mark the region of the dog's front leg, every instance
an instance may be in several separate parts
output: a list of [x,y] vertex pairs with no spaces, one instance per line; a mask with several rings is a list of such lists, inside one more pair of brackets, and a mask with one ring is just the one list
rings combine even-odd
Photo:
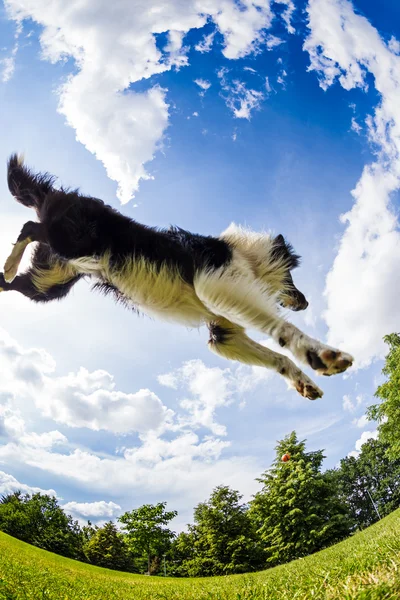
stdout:
[[318,374],[328,376],[341,373],[347,370],[352,364],[354,359],[350,354],[331,347],[320,342],[308,336],[292,324],[278,317],[277,317],[274,323],[269,326],[265,331],[282,347],[287,347],[297,359],[308,365],[318,373]]

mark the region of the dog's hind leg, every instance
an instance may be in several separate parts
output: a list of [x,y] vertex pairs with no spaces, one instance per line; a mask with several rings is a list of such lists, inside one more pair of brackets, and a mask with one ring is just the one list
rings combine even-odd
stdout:
[[19,235],[11,253],[7,259],[4,266],[4,280],[9,283],[13,281],[16,276],[21,261],[26,248],[30,243],[38,241],[41,242],[45,242],[46,238],[45,231],[42,223],[32,222],[34,221],[28,221],[23,227]]
[[230,360],[237,360],[245,364],[267,367],[274,370],[287,379],[291,387],[295,388],[298,392],[302,396],[312,400],[322,397],[323,393],[290,359],[263,346],[253,341],[245,333],[245,329],[221,317],[217,317],[213,322],[207,323],[210,333],[209,348],[214,352]]
[[54,300],[59,300],[66,296],[72,288],[82,277],[72,265],[67,262],[61,261],[52,252],[49,246],[39,243],[34,254],[31,266],[27,272],[16,276],[12,282],[8,283],[5,279],[3,273],[0,273],[0,291],[16,291],[24,295],[35,302],[48,302]]

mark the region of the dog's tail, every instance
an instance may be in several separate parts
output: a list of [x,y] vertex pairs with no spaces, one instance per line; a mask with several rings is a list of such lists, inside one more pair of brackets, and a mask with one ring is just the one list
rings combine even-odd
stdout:
[[25,206],[38,210],[40,209],[47,194],[52,191],[55,178],[48,174],[34,174],[24,165],[24,161],[22,155],[12,154],[8,161],[7,177],[9,190],[16,200]]

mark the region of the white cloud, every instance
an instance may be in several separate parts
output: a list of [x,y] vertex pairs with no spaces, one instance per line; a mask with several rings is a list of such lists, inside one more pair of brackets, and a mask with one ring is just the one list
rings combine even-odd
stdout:
[[134,393],[126,393],[115,390],[115,383],[113,377],[108,372],[99,370],[91,373],[82,367],[77,373],[71,373],[64,377],[47,379],[45,392],[37,398],[36,404],[44,416],[52,418],[54,421],[74,427],[85,427],[95,430],[106,430],[116,433],[122,434],[134,431],[143,432],[164,426],[172,417],[173,412],[167,409],[156,395],[146,388]]
[[260,108],[261,103],[264,98],[264,94],[260,91],[252,89],[248,89],[245,84],[245,83],[235,79],[231,84],[227,84],[223,86],[223,90],[227,92],[226,103],[233,113],[236,118],[243,118],[250,120],[252,111]]
[[400,43],[397,39],[392,36],[388,43],[388,46],[391,51],[396,54],[400,54]]
[[20,491],[25,494],[31,494],[38,493],[45,494],[56,497],[56,492],[52,489],[45,490],[41,488],[37,487],[30,486],[20,482],[10,474],[0,471],[0,495],[5,495],[10,494],[16,491]]
[[204,427],[208,429],[215,435],[226,435],[226,428],[215,421],[215,412],[220,407],[230,405],[232,398],[234,380],[229,368],[223,370],[217,367],[209,368],[200,360],[192,360],[187,362],[180,368],[169,374],[160,376],[158,380],[168,384],[173,383],[175,388],[181,387],[190,393],[190,397],[180,399],[180,407],[187,413],[179,416],[180,426],[193,428]]
[[356,117],[352,117],[351,122],[351,130],[358,134],[359,136],[360,132],[361,134],[362,128],[357,122],[355,118]]
[[354,412],[360,407],[363,401],[363,396],[361,395],[357,395],[354,401],[352,399],[350,395],[344,395],[343,398],[343,410],[353,413]]
[[[116,391],[113,376],[103,370],[91,372],[84,368],[65,376],[55,375],[56,364],[50,355],[39,349],[24,349],[3,331],[0,336],[0,428],[4,443],[0,447],[0,462],[11,467],[23,465],[64,480],[66,485],[73,483],[93,493],[116,492],[119,498],[134,493],[141,496],[150,494],[169,498],[180,512],[182,528],[191,516],[190,511],[195,504],[206,498],[215,486],[222,483],[243,491],[248,499],[259,488],[255,479],[264,467],[252,456],[223,456],[232,443],[226,437],[226,427],[217,420],[218,411],[232,403],[235,392],[249,392],[271,375],[269,371],[242,366],[224,369],[207,367],[199,360],[187,362],[170,374],[159,377],[159,381],[179,389],[179,410],[175,413],[164,407],[155,395],[147,391],[144,396]],[[28,431],[24,411],[38,419],[38,408],[45,417],[73,427],[84,427],[118,433],[134,430],[139,432],[137,442],[128,437],[129,445],[110,453],[96,452],[73,445],[64,434],[56,430],[39,433]],[[117,506],[100,500],[99,503],[67,503],[64,507],[81,521],[85,517],[108,518],[107,510],[118,512]],[[22,363],[25,371],[25,379],[17,379]],[[17,482],[7,479],[16,488],[21,487]]]
[[18,410],[13,407],[12,398],[23,398],[30,399],[44,416],[71,427],[84,427],[95,430],[107,430],[114,433],[145,432],[151,429],[162,429],[173,418],[173,411],[167,409],[152,391],[144,389],[134,393],[126,393],[116,390],[113,376],[104,370],[90,372],[82,367],[75,373],[70,373],[65,376],[54,376],[56,365],[52,357],[42,350],[33,348],[25,351],[4,331],[0,331],[1,382],[0,389],[4,391],[0,398],[0,434],[3,429],[8,437],[18,438],[24,444],[46,447],[65,442],[65,438],[58,431],[40,434],[25,434],[25,426]]
[[267,36],[266,41],[266,45],[268,49],[268,50],[272,50],[274,48],[284,43],[284,40],[274,35],[271,34]]
[[283,69],[277,77],[277,83],[279,83],[284,89],[286,84],[286,82],[285,81],[287,76],[287,72],[284,70]]
[[255,480],[262,471],[263,465],[252,457],[222,457],[221,453],[230,443],[211,438],[201,440],[191,431],[171,441],[162,440],[152,435],[136,448],[126,449],[123,457],[106,457],[78,449],[68,453],[61,453],[39,448],[29,449],[12,442],[0,447],[0,460],[33,467],[46,473],[64,479],[65,484],[72,483],[95,493],[109,493],[112,489],[120,496],[128,495],[145,496],[149,494],[155,497],[168,497],[173,507],[180,511],[180,517],[184,520],[182,526],[190,519],[193,506],[206,498],[217,485],[224,484],[243,491],[248,501],[259,486]]
[[[81,143],[103,163],[109,177],[118,183],[118,196],[123,203],[128,201],[139,187],[139,180],[151,178],[144,165],[152,160],[160,146],[168,123],[169,113],[165,89],[153,85],[148,91],[138,92],[131,89],[131,84],[174,68],[179,68],[188,64],[187,49],[183,45],[184,36],[190,29],[203,27],[209,20],[214,22],[223,37],[223,54],[230,59],[237,59],[259,51],[273,19],[270,0],[243,0],[239,6],[234,0],[173,0],[162,3],[144,3],[139,0],[117,0],[113,2],[86,0],[68,5],[62,0],[5,0],[7,15],[18,23],[31,19],[43,28],[40,38],[43,59],[54,63],[72,58],[75,62],[77,73],[71,74],[59,88],[59,111],[76,133],[76,139]],[[283,17],[289,32],[292,7],[292,0],[280,0],[286,7]],[[167,31],[168,41],[162,52],[156,47],[156,35]],[[197,47],[202,53],[212,46],[212,38],[208,36]],[[9,75],[11,66],[6,64],[6,70]]]
[[355,450],[351,451],[348,455],[349,457],[352,456],[356,458],[357,458],[360,452],[362,447],[368,440],[372,439],[376,440],[378,437],[378,433],[377,429],[372,431],[364,431],[361,435],[359,439],[355,442]]
[[211,87],[211,83],[209,81],[202,79],[197,79],[193,81],[202,89],[202,92],[199,94],[204,96],[205,92]]
[[369,421],[366,415],[362,415],[360,418],[356,419],[353,420],[353,424],[357,427],[360,428],[364,428],[369,422]]
[[284,11],[282,15],[283,21],[285,22],[288,32],[292,34],[296,32],[292,24],[292,16],[295,10],[295,6],[293,1],[291,0],[275,0],[276,3],[286,5],[286,9]]
[[14,37],[15,41],[10,53],[8,56],[0,60],[0,68],[2,68],[1,79],[3,83],[7,83],[11,79],[14,74],[15,68],[15,63],[16,57],[19,47],[19,38],[22,32],[22,23],[17,23],[16,31]]
[[204,36],[200,42],[196,45],[195,46],[195,50],[202,53],[206,53],[210,51],[211,51],[215,35],[215,32],[211,32],[210,34]]
[[19,410],[14,410],[12,406],[12,401],[6,394],[2,394],[0,408],[0,438],[12,439],[21,437],[25,431],[25,422],[21,415]]
[[165,373],[167,374],[162,374],[157,376],[157,379],[160,384],[166,387],[172,388],[173,389],[177,389],[178,385],[178,380],[175,374],[173,373]]
[[19,443],[24,445],[28,447],[35,448],[52,449],[54,446],[67,444],[68,440],[60,431],[54,430],[56,431],[51,431],[38,434],[34,432],[26,433],[18,438]]
[[337,79],[346,90],[356,87],[366,89],[366,74],[370,73],[381,101],[366,122],[369,138],[377,152],[376,161],[364,168],[361,178],[353,192],[354,205],[340,220],[346,225],[334,263],[327,277],[325,291],[327,302],[325,318],[329,328],[328,342],[354,354],[357,367],[367,366],[376,357],[382,358],[386,351],[382,336],[398,329],[400,313],[398,299],[400,291],[400,279],[393,276],[400,271],[400,236],[397,216],[390,203],[392,194],[400,188],[400,58],[396,53],[396,43],[386,44],[366,18],[355,13],[351,4],[346,0],[310,0],[308,10],[310,34],[304,45],[311,59],[310,69],[318,72],[321,87],[326,89]]
[[84,517],[87,519],[97,519],[104,518],[111,519],[121,514],[121,507],[117,504],[111,501],[107,502],[103,501],[87,502],[83,503],[72,501],[61,506],[68,514],[72,514],[72,516]]

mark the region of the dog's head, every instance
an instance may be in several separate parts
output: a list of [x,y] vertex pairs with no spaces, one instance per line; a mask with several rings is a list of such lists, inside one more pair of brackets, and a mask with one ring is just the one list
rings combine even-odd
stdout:
[[294,251],[291,245],[287,243],[282,235],[278,235],[274,240],[272,253],[274,258],[286,267],[285,268],[282,283],[282,287],[279,296],[279,302],[281,306],[295,311],[306,310],[308,303],[303,293],[298,290],[294,284],[291,271],[300,265],[300,257]]

